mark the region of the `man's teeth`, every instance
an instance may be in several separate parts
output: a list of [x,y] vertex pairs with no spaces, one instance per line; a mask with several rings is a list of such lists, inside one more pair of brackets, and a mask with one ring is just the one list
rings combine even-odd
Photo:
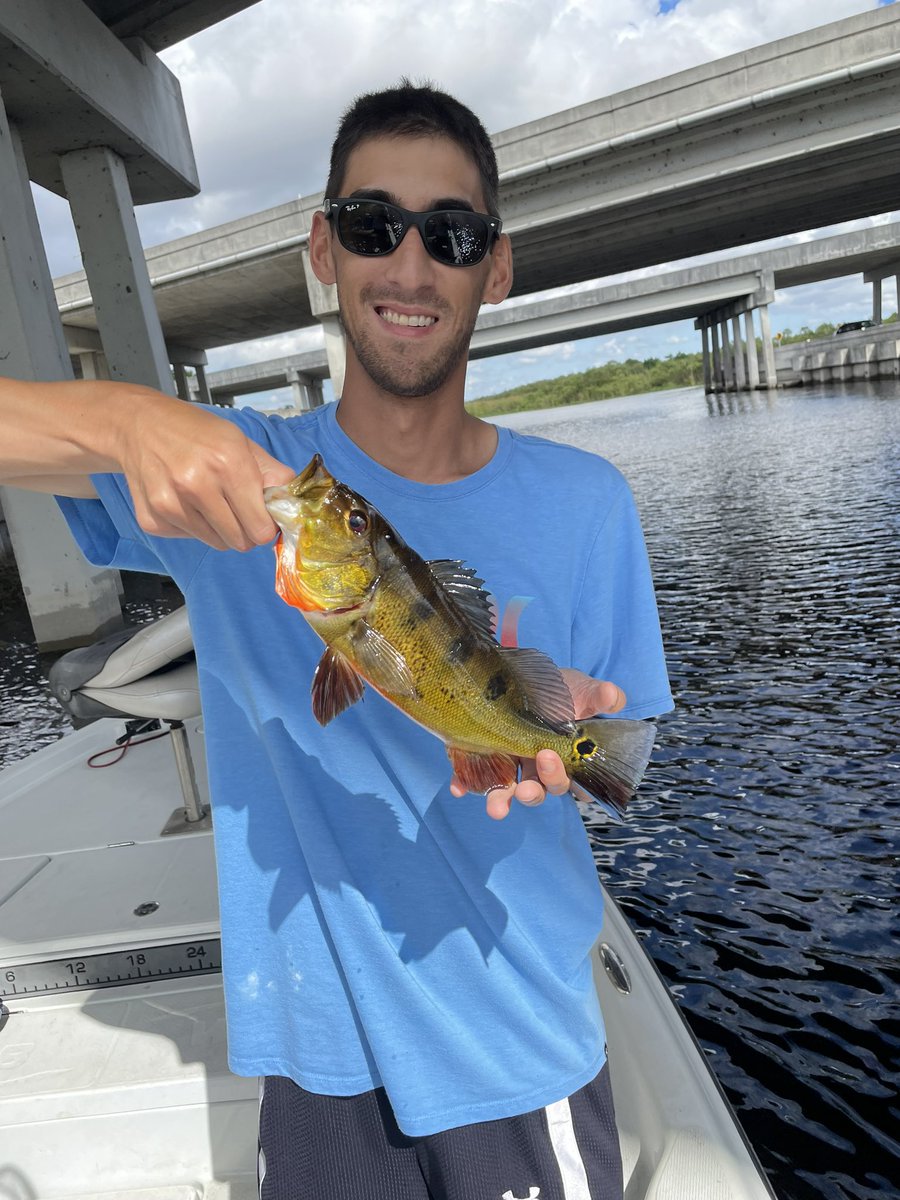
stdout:
[[387,309],[379,309],[379,314],[384,320],[396,325],[421,327],[430,326],[436,322],[437,318],[420,314],[409,315],[397,313]]

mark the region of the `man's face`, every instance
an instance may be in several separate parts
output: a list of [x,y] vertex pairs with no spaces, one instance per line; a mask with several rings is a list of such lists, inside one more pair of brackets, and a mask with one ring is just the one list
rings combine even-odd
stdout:
[[[503,300],[511,283],[507,245],[497,247],[473,267],[446,266],[428,255],[418,230],[411,228],[393,253],[378,257],[362,257],[346,250],[331,230],[330,256],[342,320],[352,353],[375,384],[389,394],[408,397],[432,395],[450,381],[461,387],[464,379],[469,342],[481,303]],[[485,212],[477,166],[459,146],[449,139],[429,137],[378,137],[363,142],[351,153],[340,195],[378,198],[418,212],[438,208],[467,208]]]

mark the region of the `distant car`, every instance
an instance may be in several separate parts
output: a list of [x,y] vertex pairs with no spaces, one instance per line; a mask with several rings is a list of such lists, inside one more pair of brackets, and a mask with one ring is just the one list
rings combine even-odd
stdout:
[[840,334],[848,332],[864,330],[875,326],[874,320],[864,319],[862,320],[852,321],[843,323],[837,326],[835,330],[835,334]]

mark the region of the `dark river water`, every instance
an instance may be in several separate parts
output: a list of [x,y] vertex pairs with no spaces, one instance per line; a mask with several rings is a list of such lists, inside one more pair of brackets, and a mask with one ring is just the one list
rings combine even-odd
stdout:
[[677,711],[661,720],[655,765],[620,830],[598,825],[593,838],[598,865],[686,1012],[779,1195],[791,1199],[900,1196],[900,1026],[897,875],[900,798],[900,385],[883,383],[706,398],[694,389],[503,419],[520,429],[583,446],[610,458],[630,479],[646,528]]
[[[623,828],[588,824],[598,865],[677,997],[783,1200],[900,1196],[900,1114],[897,1096],[900,1036],[897,876],[900,791],[898,636],[900,629],[900,385],[884,383],[707,398],[697,388],[502,419],[513,426],[598,451],[626,472],[637,498],[650,548],[677,711],[662,719],[654,764]],[[22,610],[11,590],[0,613],[0,763],[55,740],[69,725],[49,696]],[[167,596],[130,603],[129,615],[137,622],[172,605]]]

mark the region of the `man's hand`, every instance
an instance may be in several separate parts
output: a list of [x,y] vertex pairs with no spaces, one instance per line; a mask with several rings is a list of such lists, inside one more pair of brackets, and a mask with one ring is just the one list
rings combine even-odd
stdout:
[[[503,788],[493,788],[486,794],[486,812],[491,817],[498,820],[507,817],[514,799],[527,806],[537,806],[543,802],[547,793],[564,794],[569,788],[569,780],[561,759],[553,750],[545,749],[539,752],[535,760],[520,759],[520,778],[516,785]],[[572,694],[576,720],[582,720],[601,713],[611,714],[621,711],[626,702],[625,693],[612,682],[597,680],[572,668],[562,668],[561,672]],[[466,790],[454,775],[450,787],[455,796],[465,796]]]
[[132,420],[117,431],[117,457],[128,482],[140,526],[150,534],[167,537],[194,537],[215,548],[247,550],[270,541],[278,531],[263,503],[263,487],[289,482],[297,472],[272,457],[234,425],[201,408],[160,396],[158,400],[150,396],[132,407]]

